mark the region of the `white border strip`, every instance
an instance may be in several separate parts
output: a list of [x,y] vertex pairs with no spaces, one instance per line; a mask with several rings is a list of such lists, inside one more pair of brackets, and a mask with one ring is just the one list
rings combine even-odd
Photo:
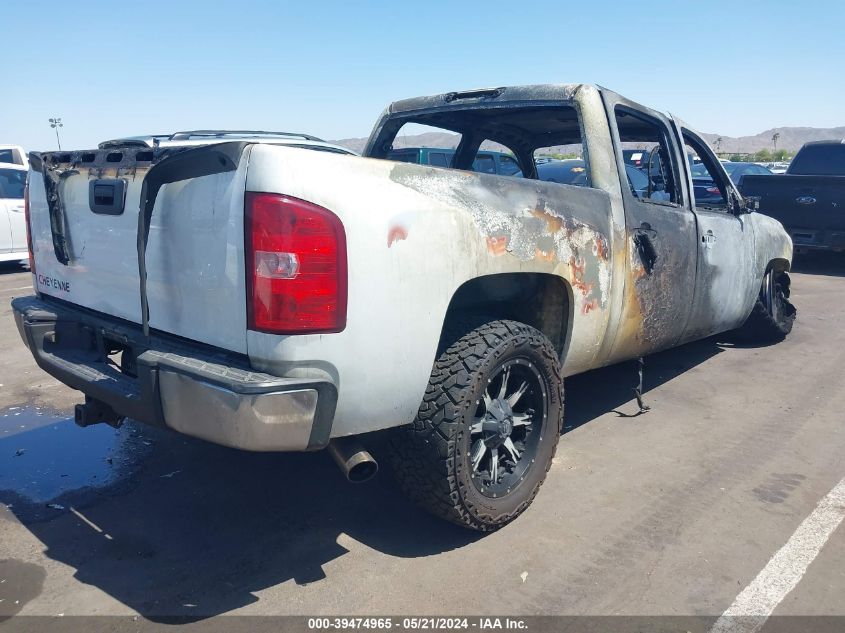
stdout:
[[805,519],[783,547],[775,554],[757,576],[736,598],[732,604],[713,625],[709,633],[753,633],[760,628],[778,605],[796,586],[831,535],[845,518],[845,477],[818,503],[811,514]]

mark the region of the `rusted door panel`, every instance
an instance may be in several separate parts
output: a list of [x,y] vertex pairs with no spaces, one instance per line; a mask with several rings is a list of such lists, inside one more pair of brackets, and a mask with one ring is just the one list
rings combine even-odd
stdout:
[[[641,201],[627,186],[622,186],[627,236],[627,267],[621,321],[611,355],[612,363],[674,346],[681,340],[690,314],[694,295],[696,266],[696,230],[694,214],[680,204]],[[602,92],[617,156],[617,169],[622,183],[628,183],[622,156],[620,138],[615,119],[615,107],[621,105],[655,119],[663,126],[673,163],[671,167],[680,202],[687,198],[678,164],[679,150],[667,118],[656,112],[625,99],[609,91]]]

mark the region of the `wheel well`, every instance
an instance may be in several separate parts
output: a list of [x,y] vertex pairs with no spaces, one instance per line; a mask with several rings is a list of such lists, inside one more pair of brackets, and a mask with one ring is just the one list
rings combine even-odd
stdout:
[[449,323],[468,315],[483,315],[487,317],[516,320],[536,328],[548,337],[562,358],[567,345],[571,324],[572,291],[565,280],[555,275],[539,273],[504,273],[478,277],[468,281],[459,287],[453,296],[448,307],[441,339]]
[[774,270],[776,272],[787,272],[791,269],[791,265],[788,259],[782,258],[777,258],[770,261],[766,269],[766,273],[770,270]]

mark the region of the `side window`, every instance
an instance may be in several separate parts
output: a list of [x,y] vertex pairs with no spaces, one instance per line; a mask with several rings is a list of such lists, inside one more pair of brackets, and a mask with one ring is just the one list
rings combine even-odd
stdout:
[[500,155],[499,160],[499,173],[502,175],[512,176],[521,175],[521,171],[517,160],[511,156],[507,155]]
[[[384,157],[389,160],[419,164],[421,162],[435,166],[444,167],[451,167],[451,156],[463,137],[459,134],[442,128],[413,122],[409,122],[402,125],[392,140],[389,148]],[[424,151],[429,148],[442,151]]]
[[[724,173],[715,157],[701,140],[684,131],[683,136],[685,145],[684,150],[689,162],[693,184],[693,199],[696,207],[710,210],[727,211],[727,200],[728,190]],[[741,177],[743,171],[737,171],[736,178]]]
[[447,159],[446,153],[442,152],[429,152],[429,164],[433,166],[442,167],[449,167],[449,162]]
[[420,152],[408,149],[401,150],[392,150],[388,153],[387,158],[394,161],[410,163],[419,163],[420,161],[419,153]]
[[539,180],[574,186],[587,187],[591,186],[582,143],[571,143],[565,145],[549,146],[536,148],[533,154]]
[[673,158],[668,132],[661,122],[642,113],[618,106],[615,110],[615,118],[626,166],[637,170],[644,176],[644,180],[626,168],[626,175],[631,192],[639,199],[648,202],[679,204],[679,198],[672,162]]
[[486,154],[480,153],[477,154],[472,166],[472,170],[480,173],[495,174],[496,172],[495,160],[492,154]]

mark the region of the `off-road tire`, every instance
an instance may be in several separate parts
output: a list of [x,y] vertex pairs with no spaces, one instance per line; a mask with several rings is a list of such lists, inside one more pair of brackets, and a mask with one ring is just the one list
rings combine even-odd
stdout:
[[736,338],[741,341],[750,342],[777,342],[783,340],[791,331],[798,312],[789,301],[790,291],[790,280],[787,272],[778,272],[770,270],[764,277],[760,293],[755,303],[753,310],[741,328],[736,331]]
[[[479,324],[477,320],[453,325],[447,329],[418,413],[413,423],[397,429],[391,439],[390,461],[399,484],[411,500],[436,516],[478,531],[492,531],[502,527],[520,515],[534,499],[552,463],[563,423],[563,382],[559,358],[551,342],[539,331],[525,324],[509,320],[494,320]],[[472,467],[469,454],[470,426],[479,399],[484,394],[491,376],[504,364],[515,360],[521,363],[532,363],[545,386],[545,419],[542,424],[535,456],[523,478],[513,490],[495,499],[482,494],[471,481]]]

